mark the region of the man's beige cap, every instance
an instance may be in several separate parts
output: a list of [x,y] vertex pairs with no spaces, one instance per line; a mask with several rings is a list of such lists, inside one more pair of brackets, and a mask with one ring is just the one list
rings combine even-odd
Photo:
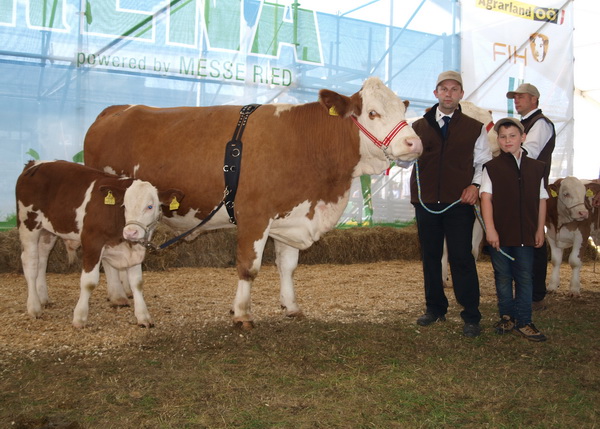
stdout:
[[463,85],[462,80],[461,74],[455,71],[446,71],[441,73],[440,73],[437,80],[436,87],[442,82],[449,79],[457,81],[462,86]]
[[514,99],[514,95],[517,94],[529,94],[538,98],[540,97],[540,94],[538,90],[534,85],[527,83],[522,83],[517,89],[513,91],[507,92],[506,97],[509,99]]
[[507,117],[499,120],[495,123],[494,127],[494,131],[498,132],[500,126],[508,124],[516,126],[520,129],[522,133],[524,132],[524,128],[521,122],[517,119],[513,117]]

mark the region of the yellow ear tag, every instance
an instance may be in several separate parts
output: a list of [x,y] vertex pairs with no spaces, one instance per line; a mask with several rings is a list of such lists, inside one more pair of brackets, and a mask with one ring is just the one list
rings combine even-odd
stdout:
[[113,197],[112,191],[108,191],[108,193],[104,200],[104,204],[107,205],[115,205],[116,202],[114,196]]
[[551,196],[556,198],[558,195],[556,191],[555,190],[551,190]]
[[178,209],[180,205],[176,197],[173,197],[173,198],[170,204],[169,208],[171,211],[176,210]]
[[334,116],[339,116],[339,115],[336,110],[335,108],[336,107],[332,105],[329,110],[329,115]]
[[585,196],[589,198],[590,198],[594,197],[594,191],[593,193],[592,189],[587,189]]

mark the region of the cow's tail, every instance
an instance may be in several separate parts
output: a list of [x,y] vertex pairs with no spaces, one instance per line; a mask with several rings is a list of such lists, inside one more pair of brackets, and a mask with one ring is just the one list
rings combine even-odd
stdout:
[[68,264],[71,265],[74,263],[77,258],[77,249],[80,247],[81,243],[77,241],[71,240],[64,240],[65,247],[67,252]]

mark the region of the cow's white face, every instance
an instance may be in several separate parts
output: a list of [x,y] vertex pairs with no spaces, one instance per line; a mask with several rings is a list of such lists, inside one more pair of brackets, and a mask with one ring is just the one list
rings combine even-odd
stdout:
[[123,230],[123,237],[129,241],[133,241],[150,240],[152,234],[160,217],[161,211],[161,202],[156,188],[148,182],[139,180],[135,180],[125,192],[123,205],[125,210],[125,217],[126,225]]
[[[374,136],[382,142],[398,124],[405,120],[406,106],[379,78],[372,77],[366,80],[360,92],[362,99],[362,108],[358,121]],[[386,151],[387,155],[391,160],[412,161],[418,158],[422,152],[422,145],[421,141],[412,128],[408,125],[399,131],[397,135],[392,139]],[[386,160],[382,150],[373,143],[362,131],[360,135],[361,143],[361,155],[379,158],[384,167],[374,173],[378,173],[389,166],[389,160]]]
[[571,221],[581,221],[588,218],[589,213],[585,206],[586,190],[585,185],[578,178],[570,176],[565,178],[560,182],[560,186],[558,192],[558,213],[565,221],[560,223],[567,223]]

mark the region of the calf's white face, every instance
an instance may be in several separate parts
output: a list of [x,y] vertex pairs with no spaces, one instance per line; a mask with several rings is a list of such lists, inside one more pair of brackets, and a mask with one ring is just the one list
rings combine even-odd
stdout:
[[563,179],[560,184],[558,195],[558,207],[559,215],[568,219],[577,221],[581,221],[588,218],[589,213],[585,206],[586,190],[585,185],[577,178],[571,176]]
[[152,234],[160,217],[161,211],[161,202],[159,198],[158,191],[153,185],[145,181],[135,180],[130,187],[125,191],[123,204],[125,211],[125,217],[126,225],[123,230],[123,238],[129,241],[133,241],[150,240]]

